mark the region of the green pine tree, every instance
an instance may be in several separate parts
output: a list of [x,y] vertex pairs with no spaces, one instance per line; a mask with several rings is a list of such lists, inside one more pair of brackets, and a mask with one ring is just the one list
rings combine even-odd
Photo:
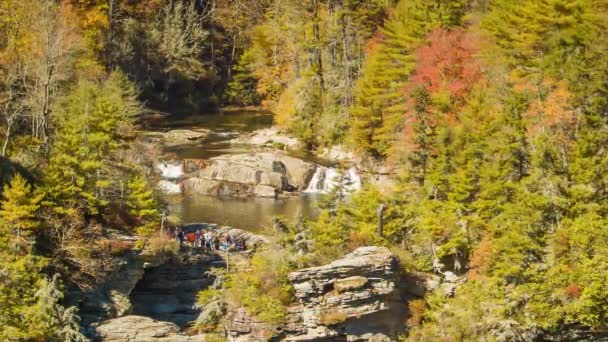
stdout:
[[403,122],[403,115],[407,109],[407,100],[404,95],[404,90],[408,80],[416,65],[415,49],[424,39],[427,33],[438,27],[451,27],[461,25],[465,9],[465,1],[443,1],[403,0],[397,4],[392,15],[385,24],[377,41],[372,41],[372,46],[355,91],[355,101],[350,121],[352,142],[357,150],[377,158],[386,158],[396,138],[396,134]]
[[55,115],[58,125],[45,180],[47,199],[45,205],[52,207],[58,214],[72,214],[82,211],[90,215],[99,215],[111,199],[111,190],[115,183],[116,172],[110,172],[120,162],[114,153],[120,146],[123,132],[129,129],[133,116],[139,109],[135,91],[123,75],[113,74],[106,81],[100,84],[83,81],[69,94],[61,100],[55,111]]
[[4,238],[8,238],[12,236],[22,237],[26,239],[32,239],[34,230],[40,227],[40,222],[36,216],[38,210],[42,199],[42,195],[34,190],[20,174],[15,174],[11,182],[4,187],[0,209],[0,220],[4,228],[1,232]]

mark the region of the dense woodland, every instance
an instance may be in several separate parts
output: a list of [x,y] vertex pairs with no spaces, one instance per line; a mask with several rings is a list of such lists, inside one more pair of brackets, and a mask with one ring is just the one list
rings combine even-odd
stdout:
[[[319,264],[364,244],[389,245],[400,257],[405,271],[434,272],[449,270],[467,277],[451,298],[434,292],[409,304],[411,314],[404,339],[415,341],[468,340],[527,340],[572,329],[599,331],[608,328],[608,131],[608,0],[95,0],[0,0],[0,181],[4,186],[0,211],[0,341],[82,341],[76,310],[62,306],[64,285],[92,286],[106,257],[121,247],[99,243],[104,226],[138,232],[141,246],[162,250],[174,248],[154,233],[160,225],[159,202],[135,153],[129,149],[138,119],[145,112],[204,113],[226,105],[262,106],[274,113],[275,123],[300,138],[309,150],[340,144],[356,152],[368,167],[395,169],[395,184],[388,192],[369,185],[347,197],[337,188],[320,204],[322,211],[317,221],[286,223],[281,237],[284,246],[292,246],[296,233],[306,232],[314,242],[303,256],[290,248],[254,257],[252,271],[230,283],[230,294],[261,319],[280,322],[290,298],[284,275],[291,268]],[[384,235],[376,235],[376,209],[381,203],[386,205]]]

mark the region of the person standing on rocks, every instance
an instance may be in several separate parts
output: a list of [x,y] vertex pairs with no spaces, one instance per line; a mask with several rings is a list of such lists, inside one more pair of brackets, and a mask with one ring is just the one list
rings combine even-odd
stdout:
[[181,229],[177,228],[177,230],[176,239],[179,244],[180,248],[183,246],[184,239],[185,237],[183,231]]

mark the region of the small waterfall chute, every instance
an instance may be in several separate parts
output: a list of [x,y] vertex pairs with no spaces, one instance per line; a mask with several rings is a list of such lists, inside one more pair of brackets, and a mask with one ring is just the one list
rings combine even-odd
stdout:
[[171,181],[165,180],[161,180],[158,184],[158,189],[166,194],[180,194],[181,192],[181,188],[180,184]]
[[161,161],[157,166],[158,169],[162,178],[174,180],[182,177],[184,173],[182,163],[179,161],[169,162],[171,161]]
[[[334,168],[319,166],[318,165],[308,186],[304,192],[307,193],[327,193],[338,186],[340,182],[340,170]],[[342,179],[341,181],[345,192],[352,192],[361,189],[361,179],[355,167],[352,167],[342,172]]]

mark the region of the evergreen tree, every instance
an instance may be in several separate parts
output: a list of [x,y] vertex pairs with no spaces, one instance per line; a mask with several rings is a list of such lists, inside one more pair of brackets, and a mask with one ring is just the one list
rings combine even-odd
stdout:
[[3,199],[0,203],[0,339],[4,341],[19,341],[33,339],[44,339],[52,335],[53,329],[46,324],[47,317],[41,309],[43,305],[35,296],[36,292],[45,282],[41,271],[46,264],[45,260],[32,254],[35,238],[34,231],[41,225],[36,216],[41,198],[27,183],[22,176],[16,174],[8,185],[4,186]]
[[72,214],[82,211],[90,215],[99,215],[111,198],[111,189],[114,183],[110,169],[119,162],[114,154],[121,144],[121,135],[128,132],[132,118],[139,108],[134,91],[126,79],[118,74],[112,74],[102,85],[84,81],[60,102],[56,110],[57,130],[50,156],[50,162],[46,171],[46,188],[47,200],[45,205],[52,207],[58,214]]
[[143,237],[148,237],[158,230],[159,226],[159,219],[158,204],[152,190],[150,190],[148,183],[142,176],[136,176],[130,180],[127,186],[129,192],[127,196],[126,203],[127,206],[131,215],[138,219],[137,233]]
[[386,158],[391,147],[403,122],[402,117],[407,108],[407,102],[403,95],[406,84],[416,65],[416,57],[415,50],[424,39],[427,33],[438,27],[452,27],[460,25],[465,8],[465,1],[400,1],[378,36],[371,41],[367,60],[362,72],[362,77],[358,80],[355,93],[355,104],[352,110],[351,127],[352,142],[357,149],[376,158]]
[[25,239],[30,239],[34,236],[33,232],[41,225],[36,215],[42,199],[42,195],[35,192],[23,177],[17,173],[10,182],[4,188],[2,196],[4,200],[1,204],[0,209],[0,219],[4,228],[2,232],[3,239],[13,239],[10,237],[21,237]]

